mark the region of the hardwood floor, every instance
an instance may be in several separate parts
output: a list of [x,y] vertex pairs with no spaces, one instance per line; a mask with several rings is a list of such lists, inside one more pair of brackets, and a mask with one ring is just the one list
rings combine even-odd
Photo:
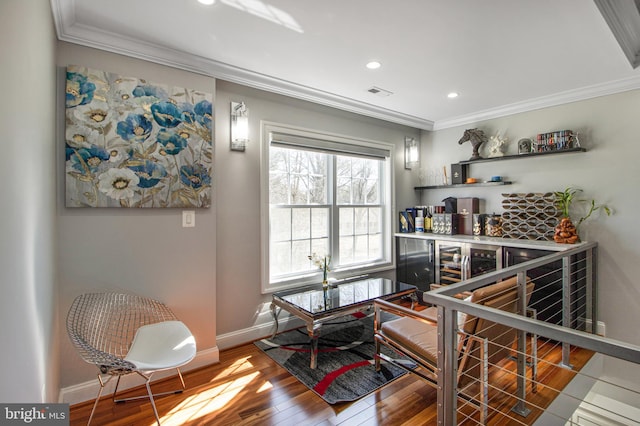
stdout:
[[[220,363],[189,372],[184,375],[187,389],[180,394],[158,397],[156,402],[163,425],[427,425],[436,425],[436,390],[414,375],[406,375],[356,402],[331,406],[297,380],[252,344],[248,344],[220,352]],[[561,358],[560,347],[540,341],[540,349],[539,378],[538,392],[534,394],[527,390],[528,407],[533,411],[526,419],[509,412],[515,401],[512,393],[516,391],[512,375],[507,371],[515,369],[514,361],[506,361],[501,369],[493,368],[491,373],[497,384],[490,392],[491,405],[501,412],[508,414],[511,418],[492,413],[487,424],[531,424],[573,376],[575,372],[557,366]],[[156,425],[152,409],[148,400],[115,404],[107,397],[99,402],[92,424],[116,426],[125,425]],[[70,407],[71,425],[85,425],[92,407],[92,401]],[[575,368],[580,369],[592,355],[587,350],[574,350],[570,359]],[[177,378],[163,380],[152,386],[155,392],[173,389],[179,386]],[[478,424],[472,419],[477,417],[475,410],[465,410],[473,416],[469,419],[459,416],[459,424]],[[145,393],[142,387],[136,394]]]

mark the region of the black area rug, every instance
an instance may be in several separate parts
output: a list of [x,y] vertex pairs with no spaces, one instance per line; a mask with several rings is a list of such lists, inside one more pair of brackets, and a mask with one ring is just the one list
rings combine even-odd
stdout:
[[[372,392],[404,374],[404,370],[382,361],[380,373],[375,371],[374,360],[375,347],[373,337],[373,314],[366,315],[362,314],[341,318],[322,326],[318,346],[317,369],[310,369],[310,350],[309,337],[305,327],[278,334],[274,339],[262,339],[254,344],[309,388],[330,404],[354,401]],[[390,355],[383,345],[383,353]]]

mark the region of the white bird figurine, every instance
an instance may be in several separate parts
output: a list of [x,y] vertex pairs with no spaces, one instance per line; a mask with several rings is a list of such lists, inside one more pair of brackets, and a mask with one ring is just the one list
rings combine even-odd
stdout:
[[496,134],[495,136],[491,136],[489,140],[489,157],[495,157],[504,156],[504,152],[507,142],[507,138],[500,137],[500,134]]

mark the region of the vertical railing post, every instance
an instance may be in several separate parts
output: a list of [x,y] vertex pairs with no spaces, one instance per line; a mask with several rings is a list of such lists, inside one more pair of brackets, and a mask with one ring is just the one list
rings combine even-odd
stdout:
[[457,318],[456,311],[448,310],[442,306],[438,306],[438,319],[437,323],[438,343],[437,372],[437,382],[438,386],[437,393],[437,411],[438,425],[443,425],[445,426],[457,424],[457,365],[456,340]]
[[593,283],[592,256],[592,250],[585,251],[586,271],[585,277],[586,283],[585,296],[586,294],[585,305],[585,326],[584,330],[593,334],[596,334],[596,321],[593,314]]
[[590,307],[591,307],[592,330],[593,334],[597,334],[598,316],[597,306],[598,298],[597,284],[598,280],[597,274],[598,250],[597,246],[595,246],[590,250],[591,256],[591,261],[587,263],[591,266],[591,274],[587,277],[591,280],[588,283],[590,287],[591,291]]
[[[562,260],[562,326],[569,328],[571,328],[571,279],[570,275],[571,261],[570,256],[565,256]],[[562,341],[562,365],[568,368],[572,368],[570,361],[570,344]]]
[[[526,352],[527,332],[523,330],[517,330],[517,385],[516,394],[518,400],[512,409],[516,413],[526,417],[530,412],[525,403],[526,399]],[[526,316],[527,295],[526,286],[526,271],[517,272],[518,305],[517,310],[520,315]]]

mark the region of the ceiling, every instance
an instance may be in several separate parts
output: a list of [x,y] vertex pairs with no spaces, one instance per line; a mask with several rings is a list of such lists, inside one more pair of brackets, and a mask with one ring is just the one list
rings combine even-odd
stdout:
[[[210,7],[190,0],[51,0],[58,39],[148,60],[398,123],[422,129],[433,130],[627,90],[640,88],[640,70],[634,69],[595,2],[584,0],[323,0],[216,0]],[[392,93],[388,97],[369,93],[373,86]],[[377,70],[366,69],[365,64],[374,59],[383,65]],[[459,92],[458,98],[448,99],[448,92]],[[616,5],[635,0],[611,0]]]

